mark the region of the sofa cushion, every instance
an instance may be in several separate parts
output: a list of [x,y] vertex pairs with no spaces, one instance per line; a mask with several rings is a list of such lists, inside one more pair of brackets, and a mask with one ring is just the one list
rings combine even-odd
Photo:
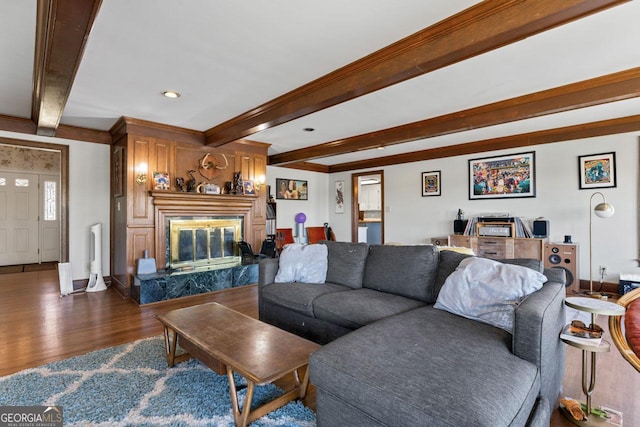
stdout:
[[528,295],[542,288],[543,284],[547,279],[543,274],[529,268],[517,265],[506,264],[490,259],[473,257],[461,261],[457,269],[447,279],[439,294],[434,307],[440,309],[501,328],[509,332],[513,331],[514,311],[518,304]]
[[314,300],[313,307],[315,317],[352,329],[356,329],[386,317],[425,305],[421,301],[370,289],[363,288],[345,292],[324,294]]
[[328,267],[326,279],[327,282],[348,286],[352,288],[361,288],[362,286],[364,268],[369,249],[369,245],[364,243],[338,242],[334,241],[321,241],[321,243],[327,246],[328,252]]
[[463,259],[467,258],[474,255],[466,253],[461,253],[457,251],[443,250],[440,247],[439,257],[439,261],[432,298],[435,301],[440,290],[451,273],[453,273]]
[[275,283],[261,287],[261,298],[268,301],[291,309],[298,312],[309,316],[313,316],[313,301],[320,296],[329,293],[345,291],[352,289],[345,286],[327,283],[323,284],[310,284],[299,282],[291,282],[289,283]]
[[327,267],[327,247],[322,244],[318,244],[304,245],[295,243],[286,245],[279,259],[279,268],[274,281],[278,283],[296,282],[317,283],[324,283],[326,279]]
[[419,300],[430,304],[435,302],[433,289],[438,263],[438,249],[432,245],[401,246],[385,245],[371,245],[364,272],[363,287]]
[[566,270],[562,267],[551,267],[543,269],[543,274],[547,277],[548,281],[552,282],[556,282],[561,284],[565,286],[567,285]]
[[527,258],[515,258],[513,259],[504,259],[498,260],[502,263],[526,267],[538,272],[543,273],[544,271],[544,266],[542,260]]
[[[417,419],[422,426],[491,426],[526,425],[527,418],[535,404],[540,385],[538,371],[534,365],[512,354],[510,350],[510,335],[502,330],[427,306],[384,319],[359,329],[326,345],[310,356],[310,380],[317,388],[319,397],[325,393],[362,411],[381,425],[415,425]],[[319,420],[323,415],[322,408],[318,407]]]

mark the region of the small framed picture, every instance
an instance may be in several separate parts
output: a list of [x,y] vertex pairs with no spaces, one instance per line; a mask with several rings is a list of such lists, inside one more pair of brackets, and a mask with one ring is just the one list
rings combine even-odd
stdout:
[[154,189],[157,190],[168,190],[170,189],[170,185],[169,174],[166,172],[153,172],[154,185]]
[[579,169],[579,189],[586,189],[601,188],[616,187],[616,172],[615,151],[609,153],[605,153],[581,156],[578,157]]
[[441,196],[441,171],[431,171],[429,172],[422,172],[422,197],[431,196]]
[[469,200],[483,199],[506,198],[536,197],[535,162],[535,151],[514,154],[482,158],[469,160]]
[[209,183],[205,185],[205,194],[221,194],[221,190],[219,186],[218,185]]
[[344,209],[344,181],[340,180],[335,182],[335,213],[343,214],[345,210]]
[[244,180],[243,183],[243,191],[245,195],[255,195],[255,189],[254,182],[251,180]]
[[124,156],[124,147],[115,147],[113,153],[113,165],[112,169],[113,173],[113,191],[115,197],[123,196],[125,187],[126,178],[125,173],[126,173],[124,165],[125,161]]

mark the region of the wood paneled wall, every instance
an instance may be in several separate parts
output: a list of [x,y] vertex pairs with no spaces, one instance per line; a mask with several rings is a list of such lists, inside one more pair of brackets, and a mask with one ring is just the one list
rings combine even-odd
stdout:
[[[210,182],[224,187],[225,183],[233,180],[234,172],[241,172],[244,180],[255,180],[266,175],[267,153],[268,145],[244,140],[231,143],[219,148],[204,147],[204,135],[194,131],[123,117],[111,130],[112,140],[112,168],[111,239],[111,273],[113,286],[123,295],[129,295],[129,288],[132,283],[131,275],[135,272],[137,259],[143,257],[145,252],[156,259],[158,268],[165,268],[156,253],[162,242],[158,242],[158,236],[164,235],[156,230],[158,218],[154,209],[154,172],[167,172],[170,178],[170,189],[167,194],[179,192],[176,182],[176,177],[183,177],[187,182],[190,178],[188,172],[193,169],[197,184]],[[207,205],[229,205],[229,197],[242,198],[244,204],[250,203],[250,209],[245,223],[244,238],[254,247],[259,248],[266,235],[266,192],[263,188],[253,196],[234,195],[227,196],[192,194],[196,200],[205,200]],[[228,162],[227,168],[208,171],[205,176],[198,172],[199,161],[208,153],[216,164],[223,166]],[[140,164],[147,164],[147,182],[141,185],[135,181]]]

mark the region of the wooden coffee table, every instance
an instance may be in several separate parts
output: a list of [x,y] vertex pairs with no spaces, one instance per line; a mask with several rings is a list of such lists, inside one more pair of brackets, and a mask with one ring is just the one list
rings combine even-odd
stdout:
[[[228,376],[234,417],[236,426],[244,426],[295,399],[301,399],[305,397],[309,382],[309,369],[305,369],[304,378],[300,382],[299,369],[307,367],[310,354],[321,347],[317,344],[228,308],[217,303],[209,303],[175,310],[155,316],[164,326],[165,349],[167,361],[170,367],[193,356],[219,374]],[[270,383],[291,373],[294,375],[295,385],[281,396],[251,411],[251,403],[255,386]],[[242,411],[239,406],[234,371],[248,380],[245,401]],[[177,344],[189,353],[176,356]]]

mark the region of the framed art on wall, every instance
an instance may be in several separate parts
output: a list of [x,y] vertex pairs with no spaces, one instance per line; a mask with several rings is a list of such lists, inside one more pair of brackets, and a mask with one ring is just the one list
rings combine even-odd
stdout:
[[431,196],[441,196],[441,171],[431,171],[429,172],[422,172],[422,197]]
[[126,180],[126,176],[124,152],[124,148],[120,147],[115,147],[113,153],[113,187],[114,197],[124,196],[124,191]]
[[276,181],[276,199],[308,200],[308,184],[306,180],[302,180],[286,179],[277,178]]
[[579,189],[605,188],[610,187],[616,187],[616,172],[615,151],[609,153],[605,153],[581,156],[578,157],[579,169]]
[[469,160],[469,200],[482,199],[533,197],[536,193],[535,178],[535,152],[521,153],[475,159]]
[[340,213],[340,214],[344,213],[344,181],[335,181],[335,213]]

